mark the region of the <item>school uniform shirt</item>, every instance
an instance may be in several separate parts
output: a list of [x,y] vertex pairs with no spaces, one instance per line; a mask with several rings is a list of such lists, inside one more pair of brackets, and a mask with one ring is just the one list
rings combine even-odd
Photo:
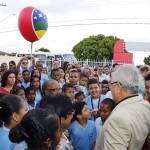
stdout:
[[41,92],[38,90],[36,93],[35,102],[37,102],[37,104],[40,104],[40,102],[42,98]]
[[26,110],[30,110],[34,109],[39,108],[39,107],[36,101],[35,100],[35,105],[32,107],[27,101],[26,104]]
[[[102,128],[103,125],[101,117],[98,117],[95,121],[96,130],[97,132],[97,136],[98,136],[100,135]],[[98,138],[98,137],[97,137],[97,138]]]
[[26,84],[23,80],[21,85],[25,88],[25,89],[30,86],[30,82],[27,83]]
[[[88,108],[94,110],[92,109],[97,109],[97,111],[100,107],[101,102],[105,99],[104,98],[105,95],[100,94],[99,99],[92,99],[91,95],[84,99],[83,101],[85,101],[88,107]],[[91,120],[95,121],[95,119],[93,115],[91,116]]]
[[8,135],[9,137],[9,133],[10,129],[7,128],[3,125],[0,129],[0,150],[11,150],[15,147],[16,143],[13,143],[10,141]]
[[86,127],[84,128],[76,121],[75,121],[70,125],[68,130],[69,132],[70,137],[70,141],[74,149],[75,150],[92,150],[92,145],[95,143],[96,139],[97,136],[96,131],[95,123],[92,121],[88,120],[87,123]]
[[45,81],[49,80],[47,74],[43,74],[42,72],[41,76],[40,85],[42,90],[42,86]]

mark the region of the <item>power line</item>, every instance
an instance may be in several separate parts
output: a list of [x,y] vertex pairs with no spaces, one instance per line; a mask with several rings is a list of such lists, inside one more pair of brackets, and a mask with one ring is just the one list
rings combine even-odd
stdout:
[[[97,25],[103,24],[107,25],[108,23],[108,25],[112,24],[116,25],[114,24],[118,25],[122,25],[126,24],[131,25],[150,25],[150,23],[145,22],[141,23],[143,22],[134,22],[136,23],[131,22],[125,23],[115,22],[105,23],[107,22],[103,22],[99,23],[91,23],[77,24],[65,24],[61,25],[47,26],[50,27],[62,27],[77,26],[82,26]],[[2,31],[0,33],[5,33],[18,31],[20,31],[16,29],[16,30]]]
[[[97,21],[101,20],[99,21],[104,20],[150,20],[150,18],[98,18],[96,19],[87,19],[73,20],[66,20],[62,21],[48,22],[50,24],[55,23],[58,24],[56,23],[71,22],[76,22],[91,21]],[[89,24],[89,25],[92,24],[114,24],[112,23],[85,23],[77,24],[79,23],[74,23],[73,25],[86,25]],[[69,25],[71,24],[68,25],[66,24],[64,25],[49,25],[49,27],[53,27],[57,26],[55,27],[59,26],[57,27],[62,26],[73,26],[71,25],[73,24]],[[19,26],[12,26],[14,27],[10,27],[0,28],[3,29],[18,28],[18,27]],[[143,24],[147,24],[149,23],[144,23]],[[138,24],[138,23],[136,23],[134,24]],[[139,23],[140,24],[142,24],[142,23]],[[126,24],[125,22],[124,24]]]

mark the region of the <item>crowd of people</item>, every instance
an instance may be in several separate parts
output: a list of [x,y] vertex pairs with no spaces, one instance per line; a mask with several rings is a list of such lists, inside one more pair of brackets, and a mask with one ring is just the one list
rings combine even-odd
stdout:
[[129,64],[120,65],[116,63],[111,66],[107,65],[103,66],[88,66],[82,67],[81,64],[71,64],[67,61],[61,66],[59,60],[54,60],[52,63],[52,70],[48,71],[41,61],[35,62],[35,57],[30,58],[26,57],[21,58],[18,64],[11,60],[7,66],[6,62],[1,64],[0,77],[0,150],[95,150],[146,150],[150,149],[150,68],[148,65],[136,66]]

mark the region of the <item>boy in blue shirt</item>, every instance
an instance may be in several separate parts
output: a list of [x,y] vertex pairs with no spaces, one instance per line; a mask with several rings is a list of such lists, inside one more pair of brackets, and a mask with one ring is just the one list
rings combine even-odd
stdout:
[[88,108],[91,110],[92,114],[91,120],[95,121],[95,120],[98,116],[99,118],[98,111],[100,107],[100,105],[104,98],[104,95],[100,94],[100,92],[99,81],[98,81],[95,79],[91,78],[90,80],[89,78],[87,85],[88,91],[90,95],[91,96],[89,96],[83,100],[87,103]]
[[74,116],[73,117],[74,121],[72,123],[69,127],[68,132],[69,130],[70,140],[70,141],[74,149],[75,150],[94,150],[97,133],[96,135],[96,129],[95,124],[94,122],[89,120],[91,117],[91,113],[86,104],[84,101],[80,101],[82,102],[77,102],[73,104],[73,107],[72,107],[75,112]]

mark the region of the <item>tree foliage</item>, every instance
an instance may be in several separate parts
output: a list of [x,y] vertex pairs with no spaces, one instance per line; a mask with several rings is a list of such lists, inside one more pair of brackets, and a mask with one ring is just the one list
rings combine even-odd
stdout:
[[113,58],[113,52],[114,46],[117,40],[119,40],[119,38],[112,36],[105,36],[102,34],[98,34],[100,35],[92,36],[85,38],[73,47],[72,51],[74,54],[76,58],[81,59],[92,59],[105,60],[109,60]]
[[144,62],[145,64],[150,65],[150,54],[148,57],[144,57]]
[[40,47],[37,51],[37,52],[41,51],[42,52],[49,52],[51,51],[46,48],[42,47],[41,49]]

